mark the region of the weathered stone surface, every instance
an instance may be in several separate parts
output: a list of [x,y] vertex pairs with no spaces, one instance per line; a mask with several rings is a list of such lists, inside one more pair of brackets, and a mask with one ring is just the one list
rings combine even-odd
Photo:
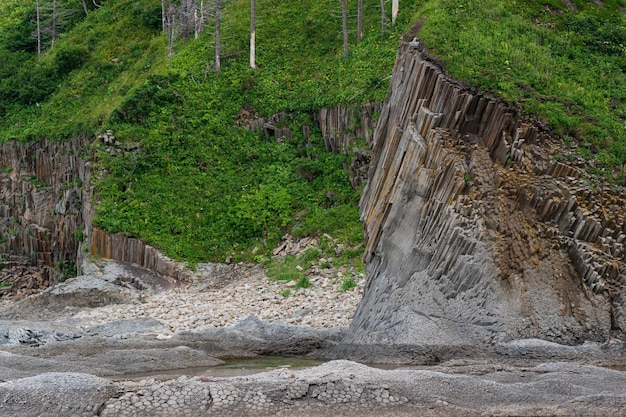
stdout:
[[626,280],[623,247],[626,228],[626,199],[622,192],[603,189],[590,191],[581,170],[554,160],[551,154],[557,145],[539,128],[516,119],[514,110],[448,79],[438,65],[425,58],[418,49],[404,45],[399,53],[388,96],[372,141],[373,153],[369,182],[361,201],[361,214],[365,229],[368,279],[363,299],[354,318],[344,352],[348,355],[355,345],[421,345],[447,350],[483,347],[517,338],[539,338],[572,345],[587,340],[606,341],[613,337],[624,337],[624,297]]
[[626,382],[626,373],[601,368],[560,363],[551,363],[525,367],[451,364],[429,369],[413,369],[386,371],[347,361],[334,361],[311,369],[295,370],[284,369],[245,377],[233,378],[182,377],[176,380],[156,384],[142,383],[123,385],[126,391],[120,398],[113,398],[106,403],[102,416],[199,416],[206,415],[239,416],[315,416],[334,415],[351,416],[418,415],[443,416],[494,415],[599,415],[620,414],[626,400],[622,387]]
[[81,337],[82,333],[80,329],[74,327],[50,323],[26,321],[14,321],[0,320],[0,346],[24,344],[22,345],[36,346],[53,341],[69,340]]
[[85,328],[85,333],[96,335],[124,337],[154,333],[159,334],[168,333],[172,330],[165,324],[152,318],[146,317],[142,317],[140,318],[127,320],[125,319],[118,319],[104,324],[92,326]]
[[76,265],[81,263],[80,236],[84,236],[83,227],[86,213],[90,208],[90,204],[83,204],[90,198],[91,190],[88,186],[90,168],[81,155],[86,155],[87,139],[82,137],[73,141],[57,142],[43,140],[27,145],[11,141],[3,143],[0,149],[0,219],[0,232],[7,237],[0,242],[0,256],[6,259],[20,261],[27,260],[34,266]]
[[7,417],[14,417],[92,416],[97,415],[102,408],[104,402],[116,392],[116,386],[111,382],[104,379],[84,374],[62,373],[46,373],[35,377],[0,383],[0,415]]
[[47,340],[47,344],[3,346],[0,352],[0,380],[8,380],[34,376],[47,372],[79,372],[97,376],[121,377],[149,372],[157,372],[218,365],[224,363],[212,354],[216,353],[226,356],[226,352],[215,349],[209,353],[184,345],[185,341],[179,340],[158,340],[153,337],[137,334],[130,336],[119,335],[107,337],[84,334],[80,339],[60,341]]
[[39,376],[0,383],[0,414],[4,416],[64,416],[71,415],[134,416],[199,416],[210,415],[233,416],[323,416],[327,415],[354,416],[396,416],[549,415],[578,415],[591,416],[622,415],[626,400],[623,389],[626,382],[626,373],[598,367],[555,362],[521,366],[475,361],[455,361],[434,367],[391,370],[382,370],[347,361],[333,361],[316,367],[300,370],[282,369],[238,378],[187,377],[161,382],[151,379],[114,383],[97,377],[73,373],[45,373]]
[[246,356],[251,354],[264,355],[279,355],[294,356],[312,354],[320,355],[324,351],[335,345],[345,334],[345,330],[340,328],[316,330],[306,327],[290,326],[279,323],[269,323],[259,320],[256,316],[251,316],[241,322],[231,327],[225,328],[211,328],[199,330],[195,332],[181,332],[176,335],[176,340],[188,344],[193,343],[199,346],[208,346],[207,350],[218,350],[222,352],[229,352],[233,356]]

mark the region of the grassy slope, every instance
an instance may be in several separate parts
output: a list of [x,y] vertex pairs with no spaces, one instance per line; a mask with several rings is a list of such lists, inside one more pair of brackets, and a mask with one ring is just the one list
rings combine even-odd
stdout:
[[[42,137],[65,139],[81,133],[94,134],[112,128],[123,143],[139,143],[139,150],[112,157],[97,145],[100,207],[95,223],[111,231],[141,237],[176,258],[191,260],[222,259],[228,255],[249,260],[254,246],[260,260],[287,231],[304,236],[327,232],[354,247],[362,238],[356,205],[359,194],[350,189],[342,166],[347,157],[326,154],[318,131],[307,147],[300,132],[311,111],[324,106],[383,99],[401,33],[416,19],[422,22],[421,36],[430,52],[440,58],[454,77],[504,97],[528,113],[540,118],[579,153],[588,158],[593,171],[622,181],[626,152],[624,128],[626,89],[624,81],[626,33],[617,0],[607,0],[603,9],[589,1],[573,0],[580,11],[573,13],[558,1],[434,0],[402,1],[399,23],[380,40],[378,0],[367,0],[365,41],[357,47],[351,31],[351,56],[341,60],[340,2],[333,0],[312,1],[257,0],[257,71],[247,69],[248,1],[232,0],[223,11],[223,74],[212,72],[213,40],[210,29],[196,40],[176,42],[176,55],[168,61],[166,40],[160,33],[160,5],[152,1],[106,0],[104,7],[75,25],[39,63],[28,45],[30,0],[6,0],[0,7],[0,114],[0,139],[32,140]],[[237,114],[244,107],[266,116],[284,110],[295,111],[291,126],[296,134],[292,142],[281,145],[236,127]]]
[[508,1],[486,0],[432,0],[425,3],[416,17],[425,21],[421,34],[431,52],[445,63],[452,76],[473,85],[500,95],[529,114],[542,120],[579,154],[589,159],[592,172],[625,183],[624,168],[626,160],[626,17],[617,7],[626,5],[623,0],[606,0],[603,8],[591,1],[574,0],[577,11],[573,11],[558,0],[512,0]]
[[[257,1],[257,71],[247,69],[248,1],[226,2],[222,25],[222,75],[213,72],[214,41],[210,29],[196,40],[176,42],[174,57],[168,61],[165,37],[159,33],[160,5],[149,1],[110,0],[66,34],[39,64],[31,56],[29,62],[34,69],[21,77],[37,77],[41,72],[52,76],[59,85],[49,96],[33,93],[10,102],[0,123],[1,137],[31,140],[43,137],[60,139],[112,129],[122,143],[139,143],[139,150],[111,157],[104,146],[93,146],[97,153],[99,209],[94,223],[108,230],[143,238],[175,258],[193,262],[233,255],[235,259],[250,259],[254,246],[256,259],[262,259],[286,232],[301,236],[329,233],[353,248],[363,239],[357,208],[358,193],[350,187],[343,165],[350,157],[326,153],[320,133],[314,130],[309,144],[302,138],[302,124],[311,124],[310,112],[325,106],[383,100],[401,32],[412,12],[408,7],[395,29],[390,27],[384,41],[380,38],[378,1],[367,1],[365,40],[357,47],[352,32],[350,58],[342,60],[340,3],[333,0],[292,2],[288,1]],[[237,115],[243,107],[267,116],[283,110],[294,111],[294,120],[289,122],[296,136],[285,145],[245,131],[236,125]],[[66,51],[72,65],[62,71],[55,66],[58,51]],[[359,250],[345,253],[344,260],[358,256]],[[50,60],[49,69],[41,63]]]

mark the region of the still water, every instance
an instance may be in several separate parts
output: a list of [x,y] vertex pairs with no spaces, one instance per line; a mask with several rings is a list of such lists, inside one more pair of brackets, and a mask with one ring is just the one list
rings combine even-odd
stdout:
[[[121,378],[126,379],[144,378],[158,376],[169,376],[176,377],[185,375],[190,377],[197,376],[228,377],[243,376],[272,370],[282,368],[299,369],[316,366],[326,362],[322,360],[307,359],[294,357],[266,356],[261,357],[225,360],[225,364],[209,367],[196,367],[130,374],[126,374]],[[116,375],[115,380],[120,377]]]

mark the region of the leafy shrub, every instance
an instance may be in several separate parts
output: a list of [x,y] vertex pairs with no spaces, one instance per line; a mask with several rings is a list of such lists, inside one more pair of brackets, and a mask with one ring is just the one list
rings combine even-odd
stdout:
[[136,3],[133,7],[133,12],[138,19],[142,24],[148,28],[156,30],[162,30],[162,10],[160,5],[156,4],[148,4]]
[[54,48],[54,63],[57,76],[60,77],[64,76],[73,70],[80,67],[87,59],[89,53],[86,47],[78,45],[72,45],[67,43],[63,43]]
[[56,268],[60,273],[59,282],[62,282],[70,278],[73,278],[77,276],[77,268],[75,262],[65,260],[61,260],[56,264]]
[[296,166],[296,170],[297,174],[308,181],[312,181],[318,176],[323,174],[324,170],[323,162],[316,160],[306,158],[302,158],[297,162]]
[[172,87],[179,77],[176,73],[167,75],[152,75],[138,88],[128,95],[120,107],[113,112],[112,122],[125,122],[133,124],[140,124],[147,121],[153,110],[173,104],[178,105],[182,104],[182,97],[176,93]]
[[7,95],[15,97],[15,101],[20,104],[29,105],[41,102],[51,95],[56,90],[58,81],[57,76],[57,71],[53,62],[48,60],[41,61],[32,66],[22,66],[20,71],[4,83],[8,88]]
[[355,281],[352,277],[347,278],[343,279],[341,287],[344,292],[352,289],[357,287],[357,283]]
[[623,56],[626,51],[626,29],[623,23],[619,20],[616,22],[606,20],[602,21],[597,17],[593,15],[587,15],[570,19],[563,22],[566,29],[574,32],[579,36],[580,40],[591,53],[599,53],[607,55]]
[[37,51],[37,41],[33,33],[35,29],[34,19],[35,15],[35,10],[34,8],[24,10],[20,23],[11,30],[3,34],[3,39],[0,48],[5,48],[9,51],[14,52],[24,51],[33,53]]

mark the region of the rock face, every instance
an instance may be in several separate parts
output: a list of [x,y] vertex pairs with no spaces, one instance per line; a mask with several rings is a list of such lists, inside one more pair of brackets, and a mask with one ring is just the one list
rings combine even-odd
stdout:
[[38,376],[0,384],[0,396],[4,399],[0,407],[0,413],[4,416],[91,416],[98,415],[103,408],[105,401],[115,394],[116,388],[114,384],[107,380],[89,375],[68,373],[46,373]]
[[0,255],[5,259],[17,261],[27,261],[31,265],[40,267],[46,281],[49,277],[53,282],[57,273],[48,266],[75,266],[81,264],[77,258],[82,253],[79,249],[83,236],[84,212],[90,208],[84,204],[90,193],[88,185],[89,167],[81,156],[85,154],[86,141],[83,137],[71,142],[54,142],[42,140],[29,145],[23,145],[14,141],[3,143],[0,149],[0,183],[0,231],[3,237],[0,243]]
[[624,244],[626,198],[622,192],[599,188],[590,189],[582,170],[555,160],[558,144],[537,126],[517,120],[515,111],[506,104],[481,95],[449,79],[440,67],[422,54],[416,41],[401,47],[387,99],[371,143],[373,150],[369,181],[361,201],[361,213],[366,235],[367,280],[363,299],[357,311],[346,343],[354,345],[408,345],[460,347],[484,346],[519,338],[537,338],[568,344],[623,338],[626,329]]
[[[4,269],[0,274],[0,296],[21,296],[30,294],[54,284],[63,272],[70,276],[80,272],[86,254],[133,264],[179,281],[189,280],[189,274],[183,268],[140,240],[117,234],[113,235],[92,227],[93,211],[93,187],[90,183],[91,167],[91,139],[81,136],[73,140],[64,142],[43,140],[28,144],[23,144],[13,141],[3,143],[0,148],[0,236],[0,257],[4,260],[0,265]],[[109,152],[115,154],[126,151],[110,134],[96,139],[110,145]]]

